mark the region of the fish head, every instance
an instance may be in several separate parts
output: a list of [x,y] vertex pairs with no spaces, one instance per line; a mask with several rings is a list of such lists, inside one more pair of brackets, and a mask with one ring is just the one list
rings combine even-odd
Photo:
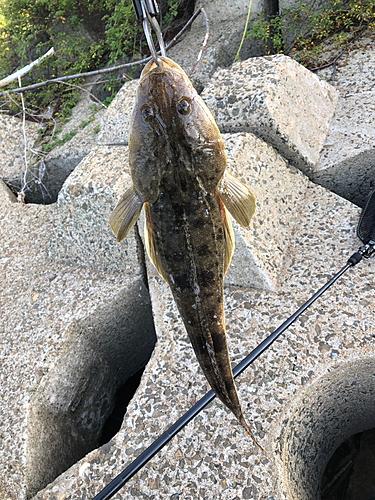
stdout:
[[181,67],[169,58],[159,57],[157,66],[152,60],[148,63],[142,72],[137,92],[135,107],[133,112],[129,142],[129,158],[133,181],[136,188],[147,201],[153,202],[158,198],[160,179],[173,175],[173,169],[181,169],[188,175],[198,176],[206,191],[213,192],[223,176],[226,164],[226,158],[222,139],[213,117]]

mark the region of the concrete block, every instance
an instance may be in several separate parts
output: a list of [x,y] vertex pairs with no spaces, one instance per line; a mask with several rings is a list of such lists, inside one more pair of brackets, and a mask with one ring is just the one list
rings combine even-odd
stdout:
[[[24,137],[23,133],[22,120],[18,118],[0,114],[0,178],[10,180],[19,176],[23,171],[25,167],[24,150]],[[25,127],[25,131],[27,139],[27,148],[32,147],[37,137],[38,126],[34,123],[26,122]],[[28,153],[28,158],[30,157],[30,153]]]
[[[58,207],[28,204],[24,206],[17,204],[5,185],[0,182],[0,311],[0,356],[1,362],[0,387],[0,498],[6,500],[24,500],[29,498],[89,451],[99,446],[103,427],[115,404],[116,390],[147,363],[155,342],[155,337],[149,296],[145,281],[143,258],[136,263],[136,256],[125,272],[98,269],[81,259],[79,266],[66,265],[55,254],[53,263],[49,258],[50,238],[54,230],[55,218],[59,220]],[[63,204],[61,209],[69,211]]]
[[[319,486],[326,466],[332,454],[346,439],[365,430],[374,428],[373,404],[375,392],[374,377],[375,357],[372,353],[369,357],[363,351],[363,356],[338,365],[317,380],[298,399],[283,432],[281,450],[286,466],[285,481],[290,493],[290,497],[305,500],[313,500],[320,498],[321,490]],[[364,492],[371,496],[373,489],[373,479],[371,463],[371,445],[368,439],[362,434],[363,443],[368,451],[364,453],[361,445],[361,453],[351,458],[351,466],[354,470],[358,467],[360,455],[365,458],[361,468],[360,482],[356,481],[355,473],[348,476],[357,493],[351,498],[360,498]],[[349,484],[347,491],[351,489]]]
[[[229,3],[224,0],[204,0],[199,4],[203,6],[207,14],[208,19],[210,23],[215,24],[222,22],[224,11],[225,13],[225,18],[233,20],[240,17],[245,18],[247,14],[249,6],[247,0],[234,0]],[[257,5],[261,2],[257,1],[252,4],[252,9],[258,13]]]
[[54,225],[52,230],[49,256],[54,261],[93,267],[99,269],[121,270],[121,272],[131,276],[139,273],[139,257],[137,247],[136,230],[133,230],[121,245],[117,244],[116,240],[109,226],[108,219],[118,200],[130,182],[127,147],[120,146],[116,147],[97,146],[92,148],[90,153],[69,176],[60,192],[56,206]]
[[[97,136],[95,127],[99,125],[100,117],[104,111],[98,104],[94,104],[83,91],[82,95],[77,105],[73,108],[71,118],[64,123],[54,124],[61,131],[58,132],[52,128],[42,140],[38,134],[39,128],[49,122],[54,123],[52,113],[39,116],[48,122],[40,123],[26,121],[25,128],[27,151],[28,170],[26,176],[26,188],[24,184],[24,174],[26,170],[22,121],[14,117],[0,116],[0,175],[14,191],[19,191],[25,187],[26,203],[34,203],[49,204],[55,202],[62,185],[70,173],[89,152],[93,144],[96,144]],[[42,146],[57,139],[62,140],[62,144],[56,144],[50,152],[46,154]],[[98,109],[93,109],[94,105]]]
[[[318,163],[309,175],[314,182],[322,185],[358,205],[362,207],[368,194],[375,186],[375,151],[374,147],[375,125],[374,85],[375,63],[375,55],[373,50],[374,36],[369,36],[358,42],[356,47],[347,56],[336,72],[335,84],[340,91],[340,98],[332,122],[328,136]],[[317,73],[323,78],[330,79],[331,73],[328,68]]]
[[0,202],[3,206],[9,203],[13,203],[17,202],[17,199],[13,192],[8,188],[4,182],[0,179]]
[[338,97],[337,90],[285,55],[277,55],[250,59],[233,65],[229,70],[218,70],[202,93],[202,97],[212,112],[220,130],[226,132],[250,131],[275,147],[282,156],[306,173],[313,169],[319,159],[320,152],[325,142]]
[[129,130],[130,122],[134,105],[136,91],[139,79],[135,79],[125,83],[109,106],[101,121],[100,127],[100,131],[98,135],[98,145],[121,144],[128,145]]
[[[233,17],[230,22],[217,20],[213,24],[211,20],[211,14],[207,12],[210,34],[207,44],[200,61],[196,66],[190,77],[193,84],[199,93],[200,93],[209,82],[215,71],[220,67],[228,67],[232,65],[240,45],[246,20],[246,14],[239,17]],[[178,44],[169,50],[167,55],[174,60],[189,74],[194,65],[201,50],[206,34],[206,27],[202,14],[193,24],[191,29]],[[250,57],[258,56],[262,54],[261,48],[259,43],[245,40],[242,47],[240,54],[241,59],[246,59]]]
[[[349,271],[312,306],[239,378],[237,386],[245,415],[265,450],[265,455],[255,449],[233,417],[219,402],[214,401],[192,421],[117,494],[123,499],[150,497],[168,499],[181,497],[229,500],[235,498],[272,498],[276,500],[316,500],[317,480],[328,455],[334,451],[334,447],[351,432],[375,426],[375,419],[370,400],[374,398],[373,365],[375,346],[373,335],[373,311],[375,304],[373,281],[373,261],[364,261]],[[161,278],[152,275],[149,282],[158,342],[138,390],[129,407],[121,430],[109,443],[90,453],[36,496],[34,500],[54,500],[62,497],[92,498],[199,399],[208,389],[167,286]],[[359,246],[355,231],[359,216],[359,208],[320,187],[310,183],[296,208],[294,232],[289,244],[280,288],[273,292],[233,286],[225,288],[225,312],[230,354],[234,365],[261,342],[336,272]],[[335,388],[346,387],[342,400]]]
[[275,150],[253,134],[240,133],[238,134],[224,134],[224,138],[228,161],[228,171],[250,188],[256,199],[256,212],[248,228],[242,228],[232,219],[235,237],[235,251],[225,279],[227,285],[250,287],[272,290],[278,286],[283,272],[283,264],[290,239],[293,235],[297,214],[296,209],[304,195],[308,181],[307,177],[295,168],[290,166]]

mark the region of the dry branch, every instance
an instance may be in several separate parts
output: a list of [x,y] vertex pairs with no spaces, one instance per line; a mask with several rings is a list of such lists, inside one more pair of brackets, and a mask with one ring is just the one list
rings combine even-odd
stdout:
[[[89,76],[101,74],[117,71],[126,67],[130,67],[146,63],[152,59],[151,56],[141,60],[112,67],[108,68],[99,69],[94,71],[65,76],[30,85],[29,86],[12,89],[6,92],[17,93],[24,92],[29,90],[33,90],[53,83],[58,83],[73,79],[81,78],[85,78]],[[173,46],[176,42],[183,34],[186,30],[198,16],[202,12],[206,20],[206,15],[203,8],[199,8],[193,15],[190,19],[182,29],[171,41],[166,47],[166,51]],[[0,92],[0,97],[6,93],[4,92]]]
[[28,65],[20,69],[16,72],[0,81],[0,88],[5,86],[12,82],[21,78],[26,74],[34,67],[38,65],[45,59],[53,55],[54,53],[54,48],[52,47],[48,52],[41,56],[39,58]]

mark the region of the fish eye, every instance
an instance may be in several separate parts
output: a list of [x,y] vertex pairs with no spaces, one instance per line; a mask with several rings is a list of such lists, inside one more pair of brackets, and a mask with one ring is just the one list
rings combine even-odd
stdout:
[[147,105],[146,105],[142,107],[141,111],[144,121],[149,122],[151,121],[154,116],[154,112],[151,106]]
[[182,115],[186,115],[190,114],[191,110],[191,105],[189,101],[185,98],[183,98],[178,102],[177,107],[177,109],[178,113]]

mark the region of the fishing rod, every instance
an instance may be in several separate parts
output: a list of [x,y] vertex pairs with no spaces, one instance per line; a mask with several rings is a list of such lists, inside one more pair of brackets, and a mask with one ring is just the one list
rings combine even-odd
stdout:
[[[375,251],[375,188],[370,194],[361,214],[357,229],[357,235],[363,244],[348,260],[345,266],[339,271],[292,315],[260,344],[233,369],[233,375],[235,379],[239,375],[263,353],[287,328],[331,286],[350,268],[355,266],[364,258],[370,258]],[[107,485],[100,493],[95,496],[93,500],[108,500],[115,494],[146,464],[185,426],[215,398],[215,393],[211,390],[203,397],[154,442],[122,472]]]

